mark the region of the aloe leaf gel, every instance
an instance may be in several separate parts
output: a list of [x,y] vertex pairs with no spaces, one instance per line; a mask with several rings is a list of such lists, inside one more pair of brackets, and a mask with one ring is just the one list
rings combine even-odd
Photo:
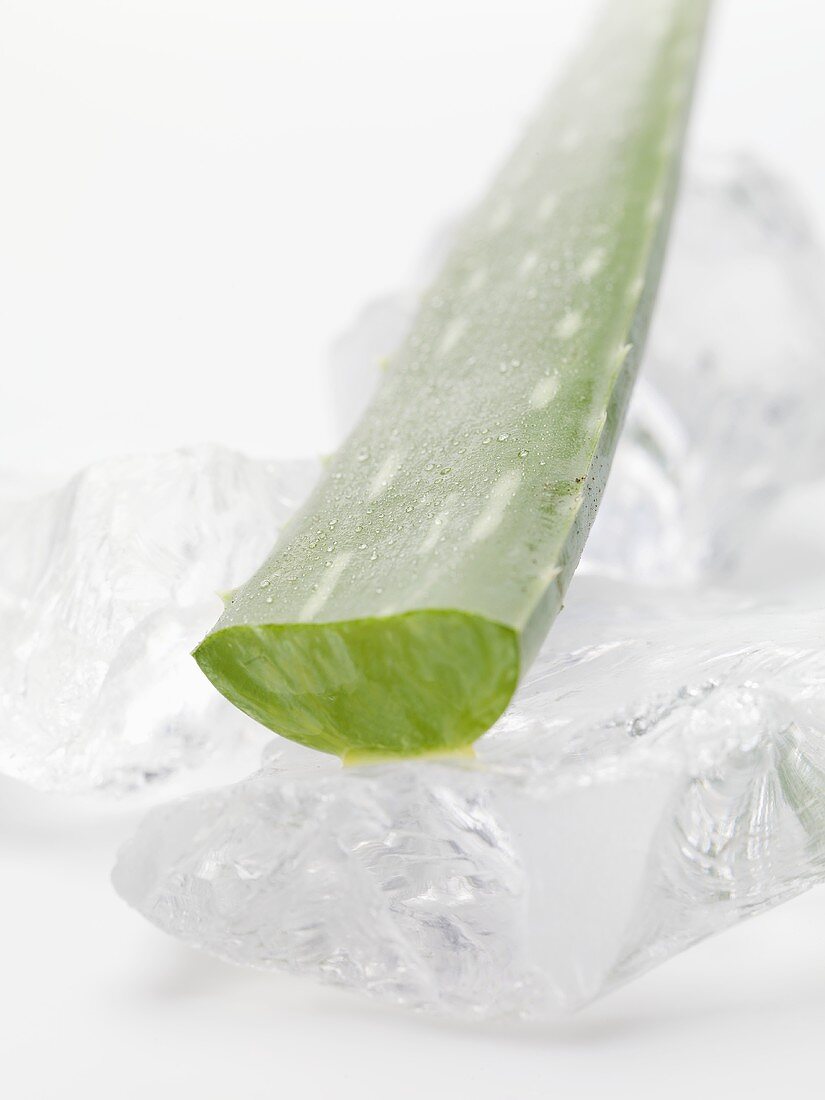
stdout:
[[707,0],[635,0],[613,4],[463,230],[361,423],[334,457],[325,476],[253,578],[229,597],[222,618],[195,651],[197,662],[219,690],[241,709],[285,737],[350,760],[458,751],[482,735],[501,714],[558,612],[601,496],[643,345],[664,251],[683,137],[707,11]]

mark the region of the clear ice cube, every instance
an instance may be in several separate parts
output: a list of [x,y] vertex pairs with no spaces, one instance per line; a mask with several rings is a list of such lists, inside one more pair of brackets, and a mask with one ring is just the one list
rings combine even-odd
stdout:
[[260,772],[241,783],[154,810],[121,855],[113,879],[122,896],[163,929],[234,962],[307,973],[409,1006],[484,1015],[511,1013],[545,1016],[586,1002],[699,939],[794,894],[821,877],[825,866],[825,658],[821,650],[825,615],[792,607],[745,607],[737,599],[635,593],[614,581],[583,577],[565,615],[506,715],[479,745],[475,762],[432,761],[345,768],[292,746],[277,747]]
[[161,928],[234,962],[306,973],[395,1003],[474,1015],[509,1013],[542,1016],[585,1003],[699,939],[795,894],[823,878],[825,847],[825,619],[822,572],[825,453],[821,412],[825,388],[820,256],[785,189],[754,164],[725,161],[691,179],[685,189],[644,371],[603,506],[564,610],[506,714],[478,744],[475,760],[418,761],[349,768],[279,739],[271,743],[260,771],[239,783],[155,809],[121,854],[113,879],[122,896]]
[[261,729],[217,695],[190,658],[190,651],[221,613],[220,593],[244,581],[271,547],[278,529],[317,477],[316,463],[261,463],[218,447],[204,446],[153,456],[139,456],[103,461],[79,473],[64,487],[32,495],[22,479],[8,476],[0,481],[0,770],[49,790],[133,789],[218,753],[231,754],[250,742],[263,743]]

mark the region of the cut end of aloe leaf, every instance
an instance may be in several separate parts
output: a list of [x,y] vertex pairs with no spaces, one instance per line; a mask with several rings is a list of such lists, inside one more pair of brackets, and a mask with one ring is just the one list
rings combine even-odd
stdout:
[[260,723],[306,746],[341,756],[348,762],[452,752],[466,748],[493,724],[512,698],[519,677],[519,642],[514,630],[476,615],[453,611],[427,610],[344,622],[231,626],[209,635],[193,653],[199,665],[221,693]]

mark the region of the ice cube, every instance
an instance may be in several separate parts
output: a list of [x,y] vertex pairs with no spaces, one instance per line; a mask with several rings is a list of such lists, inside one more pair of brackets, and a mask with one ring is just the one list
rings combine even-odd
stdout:
[[0,770],[44,788],[82,790],[100,787],[126,791],[263,736],[259,728],[217,695],[188,654],[221,613],[220,593],[245,580],[269,549],[279,528],[318,475],[315,462],[264,464],[218,447],[204,446],[153,456],[139,456],[103,461],[83,471],[62,488],[31,496],[7,476],[0,508]]
[[825,654],[822,650],[825,613],[789,607],[754,607],[733,596],[697,600],[695,592],[661,594],[589,576],[577,581],[568,609],[504,718],[477,746],[476,761],[424,761],[349,768],[283,742],[254,777],[153,811],[120,857],[113,881],[124,898],[166,931],[234,962],[303,972],[408,1006],[484,1015],[515,1012],[543,1016],[584,1003],[714,931],[799,892],[825,873]]

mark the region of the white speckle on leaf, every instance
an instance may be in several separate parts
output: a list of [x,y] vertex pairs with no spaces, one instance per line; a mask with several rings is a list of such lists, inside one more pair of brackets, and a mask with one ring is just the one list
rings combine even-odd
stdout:
[[427,554],[432,551],[441,537],[446,522],[458,495],[453,493],[448,496],[444,503],[444,507],[433,519],[423,540],[418,549],[418,554]]
[[644,286],[644,278],[640,276],[635,279],[631,283],[628,291],[628,295],[631,301],[636,302],[640,299]]
[[530,405],[535,409],[543,409],[552,401],[558,390],[559,380],[557,375],[553,374],[540,379],[535,386],[530,397]]
[[452,319],[448,324],[445,330],[438,346],[438,353],[442,355],[446,354],[456,345],[463,335],[467,327],[467,321],[463,316],[459,316]]
[[543,588],[547,588],[555,581],[562,571],[560,567],[556,566],[552,566],[541,573],[541,584]]
[[556,326],[554,331],[557,338],[565,340],[573,337],[580,331],[583,321],[581,313],[574,310],[568,310]]
[[438,516],[432,522],[423,540],[418,549],[418,554],[427,554],[434,548],[441,535],[441,530],[443,523],[442,517]]
[[349,562],[352,555],[350,551],[345,551],[336,557],[325,573],[317,588],[301,610],[299,617],[301,621],[306,621],[312,618],[328,600],[340,577]]
[[492,488],[489,501],[484,511],[475,522],[470,532],[470,539],[474,542],[483,540],[495,531],[502,522],[507,508],[521,483],[522,475],[520,471],[512,470],[502,476]]
[[584,281],[589,281],[602,270],[605,260],[605,250],[599,247],[592,250],[587,256],[580,266],[579,271],[580,276]]
[[617,350],[614,361],[616,366],[619,367],[623,364],[629,353],[632,349],[632,344],[628,343],[620,346]]
[[368,499],[373,500],[386,488],[395,476],[401,465],[401,456],[399,452],[392,452],[385,460],[374,476],[370,483],[368,490]]
[[474,293],[481,289],[487,280],[487,271],[486,267],[479,267],[475,269],[467,280],[466,289],[468,293]]
[[520,275],[524,276],[530,274],[535,268],[538,262],[538,255],[533,251],[529,251],[524,256],[519,265],[518,271]]

